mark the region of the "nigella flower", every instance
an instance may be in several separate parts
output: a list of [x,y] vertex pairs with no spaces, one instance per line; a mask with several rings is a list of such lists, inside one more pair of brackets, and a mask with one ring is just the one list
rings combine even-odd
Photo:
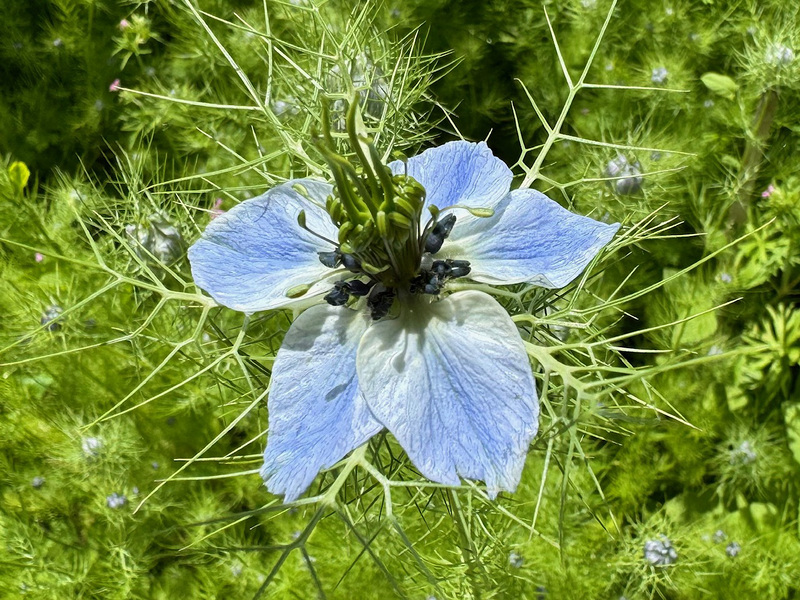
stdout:
[[741,551],[741,545],[737,542],[734,541],[726,546],[726,554],[731,558],[735,558]]
[[268,405],[269,428],[262,475],[270,491],[293,501],[308,487],[321,469],[329,468],[384,428],[393,434],[417,469],[429,480],[457,486],[461,477],[485,481],[490,496],[517,486],[531,440],[537,432],[539,407],[531,366],[518,330],[504,308],[486,292],[471,290],[448,293],[448,284],[458,277],[496,286],[527,282],[558,289],[575,279],[618,229],[619,224],[609,225],[569,212],[540,192],[528,189],[509,191],[513,174],[483,143],[451,142],[406,161],[382,165],[374,148],[351,131],[351,142],[362,157],[361,174],[323,141],[317,145],[332,167],[336,186],[310,179],[290,181],[242,203],[212,221],[188,253],[195,282],[221,304],[246,313],[276,309],[323,296],[326,302],[308,308],[292,324],[274,361]]
[[658,539],[646,541],[644,547],[644,558],[650,563],[655,566],[662,567],[669,566],[675,563],[678,558],[678,554],[671,542],[665,535],[659,533]]
[[127,502],[127,496],[115,492],[107,496],[107,505],[109,508],[116,509],[123,507]]
[[87,458],[96,458],[102,450],[103,446],[103,442],[100,438],[94,437],[88,437],[82,439],[81,447],[84,454]]

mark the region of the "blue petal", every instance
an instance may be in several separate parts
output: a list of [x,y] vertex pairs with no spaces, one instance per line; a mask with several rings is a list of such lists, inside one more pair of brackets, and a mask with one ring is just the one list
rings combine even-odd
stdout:
[[359,384],[373,415],[387,427],[406,451],[410,459],[426,478],[448,485],[458,485],[461,477],[484,480],[491,496],[502,490],[513,491],[518,484],[530,442],[537,432],[539,409],[535,386],[528,358],[516,327],[506,312],[493,298],[481,292],[468,291],[454,294],[439,302],[429,304],[421,300],[407,306],[400,318],[374,323],[363,336],[357,358]]
[[269,420],[268,440],[261,474],[272,493],[285,495],[285,502],[292,502],[305,491],[321,469],[330,467],[383,428],[371,415],[359,391],[356,374],[356,354],[359,342],[368,325],[366,316],[346,308],[319,304],[307,310],[294,321],[285,338],[274,363],[268,404]]
[[489,218],[478,218],[468,214],[459,214],[456,224],[442,251],[443,256],[451,256],[470,261],[471,269],[470,278],[476,281],[498,285],[529,282],[548,288],[559,288],[565,286],[578,276],[603,247],[611,240],[619,228],[619,224],[606,224],[569,211],[536,190],[514,190],[494,206],[495,214]]
[[[319,262],[318,252],[334,250],[332,246],[298,226],[297,217],[301,210],[305,210],[307,227],[330,239],[336,239],[337,229],[323,208],[327,197],[332,191],[332,185],[308,179],[301,179],[282,184],[260,196],[243,202],[212,221],[188,253],[195,283],[210,294],[219,304],[248,313],[280,307],[296,301],[286,295],[291,288],[312,283],[334,273]],[[293,189],[296,183],[307,189],[311,201]],[[329,285],[320,284],[311,290],[307,296],[323,292]]]
[[[493,205],[508,193],[513,176],[509,168],[499,159],[494,156],[489,148],[484,142],[474,143],[463,141],[453,141],[438,147],[429,149],[407,161],[408,174],[424,186],[426,193],[426,203],[434,205],[441,209],[457,204],[473,207],[481,207]],[[394,174],[404,174],[406,167],[402,161],[394,161],[389,166]]]

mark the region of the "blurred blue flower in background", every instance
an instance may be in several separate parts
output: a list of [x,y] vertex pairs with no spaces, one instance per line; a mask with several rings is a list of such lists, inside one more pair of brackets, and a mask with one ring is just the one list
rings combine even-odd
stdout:
[[[325,301],[306,310],[293,322],[274,361],[269,398],[269,434],[261,472],[270,491],[294,501],[311,483],[321,469],[330,467],[384,428],[393,434],[418,470],[429,480],[458,486],[461,477],[485,481],[490,497],[502,490],[513,491],[519,482],[528,447],[538,428],[538,399],[529,359],[514,322],[499,303],[481,290],[446,292],[451,279],[466,277],[481,284],[506,285],[526,282],[559,289],[574,280],[620,228],[572,213],[536,190],[510,190],[512,171],[484,145],[458,141],[431,149],[414,158],[387,166],[371,164],[376,180],[391,181],[388,201],[365,203],[379,225],[369,231],[378,242],[355,251],[335,221],[331,198],[345,197],[339,178],[336,186],[309,179],[293,180],[244,202],[213,220],[188,252],[195,282],[222,305],[248,313],[284,307],[324,296]],[[383,248],[388,251],[386,264],[375,264]],[[392,230],[388,222],[408,229]],[[429,212],[427,225],[419,219]],[[393,205],[406,212],[391,212]]]

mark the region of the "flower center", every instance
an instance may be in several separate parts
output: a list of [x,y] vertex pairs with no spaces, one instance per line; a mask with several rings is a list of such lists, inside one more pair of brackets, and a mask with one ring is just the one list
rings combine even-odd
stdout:
[[[327,106],[323,106],[324,133],[315,137],[315,145],[331,168],[335,184],[334,193],[327,199],[325,208],[339,232],[332,251],[319,253],[320,262],[331,268],[345,267],[354,277],[337,282],[324,299],[333,306],[345,305],[352,297],[366,297],[372,317],[377,320],[388,314],[396,297],[408,294],[425,294],[438,295],[447,280],[467,275],[471,268],[466,260],[434,259],[456,223],[456,215],[450,214],[441,217],[438,207],[428,206],[429,215],[423,215],[426,193],[424,187],[408,174],[394,175],[389,167],[384,165],[372,141],[366,134],[356,101],[351,101],[347,114],[346,127],[350,143],[359,162],[358,168],[336,152],[330,131]],[[301,213],[299,224],[305,228],[305,215]]]

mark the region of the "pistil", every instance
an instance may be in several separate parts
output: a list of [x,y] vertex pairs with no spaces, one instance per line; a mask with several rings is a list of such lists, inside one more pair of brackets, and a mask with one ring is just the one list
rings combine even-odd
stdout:
[[438,295],[446,281],[469,273],[469,263],[465,261],[436,260],[432,258],[440,249],[456,223],[456,217],[451,213],[439,219],[440,210],[434,206],[429,207],[432,217],[422,228],[421,219],[425,201],[425,191],[422,185],[407,174],[395,175],[381,161],[380,155],[366,132],[358,110],[358,101],[356,97],[350,101],[346,121],[348,139],[359,164],[358,168],[336,152],[328,120],[327,106],[323,105],[323,133],[315,137],[315,145],[332,170],[336,191],[326,200],[326,210],[339,231],[333,252],[319,252],[319,259],[326,266],[332,268],[343,267],[358,277],[337,282],[324,299],[336,307],[348,303],[352,297],[364,297],[373,319],[380,319],[388,314],[398,294],[418,293]]

